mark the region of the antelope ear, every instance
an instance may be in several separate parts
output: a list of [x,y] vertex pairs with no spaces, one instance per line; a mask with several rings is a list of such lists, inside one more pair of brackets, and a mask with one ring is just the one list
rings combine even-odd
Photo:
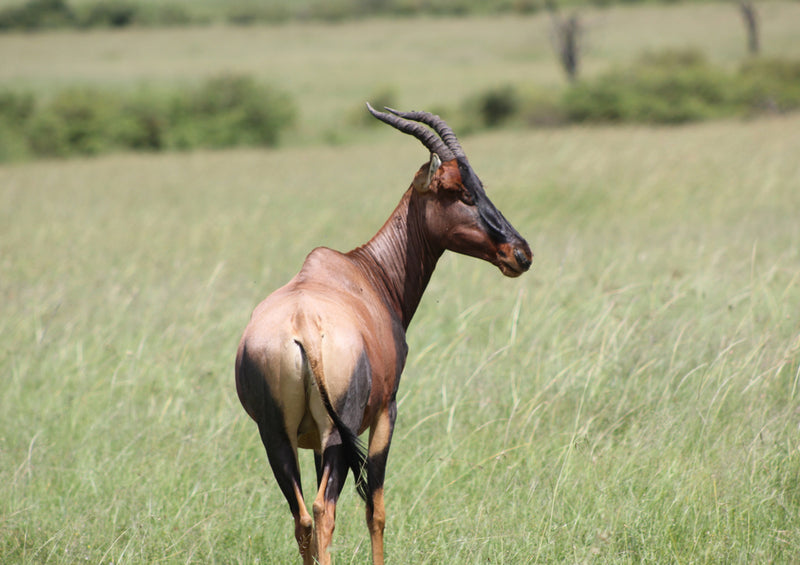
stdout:
[[427,192],[430,188],[431,183],[436,172],[441,166],[442,162],[439,156],[435,153],[431,153],[430,165],[424,179],[418,179],[424,181],[421,183],[415,183],[417,191],[422,192]]

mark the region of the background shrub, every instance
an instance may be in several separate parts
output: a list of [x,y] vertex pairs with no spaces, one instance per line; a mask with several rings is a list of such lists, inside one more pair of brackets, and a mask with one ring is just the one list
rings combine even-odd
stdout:
[[[120,149],[157,150],[277,145],[282,132],[293,125],[297,110],[289,96],[246,75],[224,74],[198,84],[170,91],[113,92],[92,88],[71,88],[44,99],[25,92],[0,91],[0,161],[35,156],[91,155]],[[646,53],[631,64],[573,84],[563,90],[546,90],[531,86],[503,85],[474,94],[453,108],[428,108],[446,117],[461,134],[510,125],[528,127],[555,126],[572,122],[635,122],[669,124],[762,112],[786,112],[800,108],[800,62],[786,59],[749,59],[733,74],[711,65],[702,53],[694,50]],[[382,87],[367,98],[376,107],[397,106],[395,88]],[[359,104],[346,119],[350,128],[378,124]],[[347,138],[347,131],[340,124],[321,134],[329,143],[340,143]]]
[[48,112],[43,112],[36,115],[31,121],[26,132],[26,142],[32,153],[38,156],[48,157],[67,156],[70,152],[70,148],[63,122],[53,114]]
[[503,85],[491,88],[473,95],[469,97],[463,102],[456,118],[456,128],[464,133],[484,129],[500,127],[518,119],[521,106],[520,96],[516,87],[512,85]]
[[481,92],[466,99],[462,104],[459,112],[441,112],[454,116],[454,123],[457,130],[466,133],[481,130],[508,126],[519,127],[552,127],[565,123],[566,117],[561,105],[560,92],[556,90],[547,90],[537,86],[524,85],[520,87],[509,85],[504,85]]
[[105,27],[121,28],[133,25],[163,26],[186,25],[193,23],[207,23],[200,13],[192,13],[184,4],[167,1],[159,3],[144,4],[131,0],[98,0],[90,3],[82,2],[75,7],[66,0],[29,0],[25,3],[0,10],[0,31],[17,29],[34,30],[43,28],[74,27],[82,28]]
[[594,79],[577,83],[565,92],[563,100],[564,110],[569,120],[583,122],[633,121],[651,123],[679,123],[710,118],[733,113],[734,103],[730,95],[733,85],[731,77],[709,64],[703,55],[695,50],[684,50],[642,55],[632,66],[613,70]]
[[[539,0],[498,0],[494,2],[482,2],[471,0],[312,0],[301,2],[262,2],[258,0],[236,0],[211,6],[206,2],[186,2],[179,0],[141,3],[134,0],[99,0],[78,2],[70,0],[29,0],[23,4],[21,0],[20,4],[0,10],[0,31],[12,29],[36,29],[46,27],[122,27],[131,25],[164,26],[203,24],[213,21],[242,25],[262,23],[280,23],[289,20],[312,20],[332,22],[362,18],[375,15],[408,17],[421,15],[452,16],[493,13],[515,13],[528,14],[540,10],[544,4]],[[588,0],[597,3],[611,3],[612,0]]]
[[730,74],[709,64],[704,55],[694,49],[645,54],[629,67],[612,70],[593,79],[577,83],[564,93],[562,104],[568,121],[611,122],[679,123],[728,116],[766,112],[785,112],[800,108],[800,61],[773,58],[769,59],[755,58],[745,62],[737,73]]
[[746,61],[741,67],[737,77],[739,84],[737,99],[746,109],[749,113],[772,112],[785,112],[800,109],[800,61],[777,58],[756,58]]
[[0,93],[0,120],[12,126],[19,126],[25,124],[33,114],[35,107],[35,100],[33,94],[26,92],[22,92],[4,91]]
[[60,156],[72,154],[97,154],[114,146],[111,125],[120,114],[119,101],[115,96],[95,89],[79,88],[66,90],[59,93],[33,117],[29,133],[30,144],[35,153],[47,156]]
[[505,123],[508,119],[519,111],[520,104],[518,95],[516,89],[510,85],[498,88],[489,90],[480,95],[477,102],[478,112],[482,125],[489,127],[497,127]]
[[293,123],[295,116],[294,106],[288,96],[269,87],[257,84],[251,77],[239,75],[224,75],[210,79],[195,90],[176,96],[173,100],[170,119],[172,128],[171,136],[173,145],[181,148],[204,147],[224,147],[240,145],[275,145],[278,141],[281,130]]
[[296,112],[291,99],[286,95],[247,76],[227,75],[213,78],[197,86],[171,92],[159,92],[143,89],[134,93],[123,93],[90,88],[73,88],[56,93],[50,100],[38,101],[29,93],[0,92],[0,160],[14,159],[30,155],[52,157],[75,155],[91,155],[120,149],[149,150],[216,148],[240,145],[272,146],[278,143],[281,132],[293,124]]
[[30,0],[23,5],[7,7],[0,12],[0,30],[19,29],[31,30],[43,28],[68,26],[75,24],[75,16],[65,0]]
[[146,91],[141,91],[123,102],[121,114],[114,124],[113,138],[120,146],[136,150],[144,150],[157,151],[167,149],[170,126],[168,108],[168,101],[157,93]]
[[86,27],[113,27],[117,28],[124,27],[131,25],[137,21],[139,14],[139,9],[136,4],[122,0],[102,0],[88,6],[78,17],[81,26]]

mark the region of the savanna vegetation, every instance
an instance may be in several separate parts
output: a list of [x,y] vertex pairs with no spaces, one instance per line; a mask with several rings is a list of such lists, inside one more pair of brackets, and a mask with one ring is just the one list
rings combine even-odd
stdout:
[[[250,76],[229,74],[210,78],[200,85],[165,93],[143,88],[128,93],[92,87],[72,87],[40,100],[29,92],[9,90],[0,94],[0,160],[92,154],[124,150],[156,151],[230,147],[245,145],[274,146],[294,123],[297,109],[289,96],[269,85],[259,84]],[[440,111],[454,118],[464,133],[517,124],[542,127],[588,122],[672,124],[713,119],[789,112],[800,108],[800,61],[778,58],[759,58],[747,60],[732,74],[710,65],[701,52],[691,50],[647,53],[628,67],[615,69],[557,91],[525,93],[513,84],[486,89]],[[394,105],[395,94],[388,90],[374,92],[370,99],[377,105]],[[345,124],[345,128],[372,126],[371,116],[364,114]]]
[[42,100],[29,93],[10,90],[0,94],[0,159],[35,157],[61,157],[79,154],[92,155],[104,152],[126,150],[144,150],[151,151],[230,147],[241,145],[276,145],[280,135],[293,121],[296,110],[286,94],[241,75],[221,75],[206,80],[200,85],[168,92],[157,92],[143,88],[132,92],[119,92],[93,87],[75,87],[64,89]]
[[[492,2],[472,0],[273,0],[266,2],[255,0],[236,0],[228,3],[211,0],[0,0],[0,30],[32,30],[70,27],[82,29],[102,27],[120,28],[146,26],[206,25],[223,22],[235,25],[273,24],[294,21],[313,21],[336,22],[377,16],[394,17],[434,16],[445,17],[510,13],[521,14],[535,13],[545,8],[545,0],[496,0]],[[610,0],[567,0],[564,5],[608,5],[614,3]],[[645,0],[631,0],[635,3]]]
[[[547,17],[533,15],[288,24],[273,26],[67,31],[0,34],[0,87],[18,107],[5,119],[33,119],[39,110],[53,114],[61,96],[106,93],[86,110],[108,112],[141,93],[162,103],[166,122],[184,127],[183,139],[196,139],[194,128],[227,131],[217,119],[244,127],[243,110],[261,96],[285,101],[278,146],[219,149],[178,144],[178,130],[165,130],[164,143],[182,152],[133,151],[104,140],[91,157],[30,160],[0,164],[0,561],[11,563],[291,563],[298,560],[291,517],[268,468],[256,428],[239,406],[232,380],[234,350],[253,305],[296,272],[308,251],[319,244],[345,250],[364,242],[381,226],[426,155],[417,142],[386,127],[367,127],[361,119],[364,99],[445,112],[456,126],[473,130],[461,142],[495,203],[528,239],[535,253],[533,271],[516,280],[505,279],[490,265],[455,255],[444,256],[409,331],[410,355],[399,393],[399,418],[387,476],[387,560],[393,563],[791,563],[800,559],[800,221],[800,115],[779,110],[721,112],[717,119],[666,127],[639,120],[529,127],[525,101],[557,98],[566,87],[549,43]],[[738,15],[729,4],[611,7],[595,13],[578,89],[629,81],[646,91],[659,81],[634,69],[650,56],[660,68],[679,63],[693,80],[770,82],[755,75],[774,63],[746,59]],[[338,507],[333,553],[336,563],[368,563],[369,547],[362,506],[349,481]],[[764,60],[800,58],[797,3],[763,3]],[[213,101],[231,84],[245,85],[244,104],[209,120],[171,117],[184,94]],[[505,116],[499,130],[469,123],[489,92]],[[311,456],[301,459],[307,493],[314,487]]]
[[[313,94],[336,71],[368,85],[352,96],[396,106],[405,95],[395,76],[408,72],[420,76],[445,77],[451,91],[434,102],[435,109],[466,133],[497,127],[550,127],[583,122],[628,122],[664,124],[790,112],[800,107],[800,59],[789,23],[796,14],[795,5],[771,4],[762,8],[768,50],[760,57],[744,55],[743,31],[730,5],[639,9],[655,17],[638,23],[645,28],[676,12],[674,38],[666,43],[643,37],[634,55],[621,58],[605,50],[618,47],[608,29],[619,26],[629,31],[631,9],[605,9],[588,13],[588,21],[608,20],[588,28],[594,47],[582,55],[582,79],[564,85],[538,70],[545,64],[556,77],[559,70],[549,41],[550,23],[545,15],[494,21],[494,28],[508,31],[510,36],[487,43],[488,52],[474,54],[467,38],[486,32],[481,19],[353,22],[336,26],[310,24],[243,29],[234,27],[197,28],[133,33],[57,34],[55,40],[37,35],[15,34],[0,38],[9,55],[7,77],[0,85],[0,161],[129,150],[155,151],[247,145],[273,146],[283,139],[315,137],[334,144],[361,135],[358,130],[373,125],[357,102],[334,124],[307,130],[301,121],[315,111],[305,106],[298,122],[298,102],[320,104]],[[207,55],[216,60],[221,43],[249,43],[267,53],[281,52],[280,60],[269,59],[263,68],[222,64],[212,73],[175,66],[178,80],[165,81],[147,68],[153,62],[133,51],[143,48],[139,38],[156,38],[161,53],[151,53],[161,65],[187,57],[182,46],[212,38]],[[415,67],[389,72],[373,47],[376,29],[396,30],[411,26],[408,42],[397,41],[396,48],[426,56],[429,69]],[[55,65],[40,62],[39,52],[51,42],[68,57],[73,51],[80,62],[79,75],[64,84]],[[709,19],[722,20],[713,37],[722,43],[710,43],[704,29],[695,28],[678,14],[707,11]],[[349,55],[361,61],[371,73],[356,73],[337,64]],[[330,65],[320,67],[319,46],[332,42],[340,47],[331,52]],[[113,74],[125,69],[123,76],[101,81],[97,73],[110,64]],[[468,66],[459,59],[458,47],[465,47],[473,54]],[[318,74],[296,72],[299,64],[318,69]],[[75,67],[74,61],[63,61],[64,73]],[[472,66],[486,73],[477,81]],[[287,39],[294,49],[283,49]],[[734,44],[740,53],[732,59]]]

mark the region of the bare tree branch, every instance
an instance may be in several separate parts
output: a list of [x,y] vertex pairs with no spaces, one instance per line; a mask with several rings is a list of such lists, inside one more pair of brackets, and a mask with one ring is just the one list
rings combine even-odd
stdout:
[[755,55],[759,53],[760,49],[760,41],[758,23],[758,15],[753,4],[750,0],[739,0],[738,5],[746,27],[748,35],[748,47],[750,54]]
[[580,44],[583,28],[576,12],[565,18],[559,13],[558,6],[555,0],[546,0],[545,5],[551,17],[554,33],[554,46],[562,66],[571,82],[576,81],[580,57]]

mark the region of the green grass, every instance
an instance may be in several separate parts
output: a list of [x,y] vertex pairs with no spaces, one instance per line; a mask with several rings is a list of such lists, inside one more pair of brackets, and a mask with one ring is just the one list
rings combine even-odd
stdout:
[[[800,121],[796,118],[664,128],[577,129],[475,136],[464,145],[493,198],[531,243],[537,257],[531,274],[509,281],[488,265],[456,255],[444,257],[410,330],[411,353],[400,391],[399,419],[387,477],[387,552],[392,563],[654,562],[791,562],[800,557],[800,458],[796,412],[800,379],[800,225],[797,221]],[[254,426],[238,405],[231,367],[237,340],[255,302],[293,275],[308,250],[320,243],[346,250],[366,240],[383,222],[425,154],[412,140],[385,131],[377,144],[330,148],[110,157],[1,167],[0,372],[0,552],[7,563],[291,562],[297,558],[289,512],[271,476]],[[334,551],[338,563],[368,563],[369,550],[362,505],[348,485],[340,502]],[[306,453],[303,474],[310,492],[314,476]]]
[[[791,563],[800,559],[800,436],[797,407],[800,394],[800,160],[800,116],[664,128],[610,127],[494,132],[461,140],[490,195],[535,249],[534,270],[517,280],[504,279],[495,268],[461,256],[443,257],[408,334],[411,350],[400,390],[399,418],[387,476],[387,556],[391,563]],[[501,82],[557,86],[562,80],[547,42],[547,19],[505,17],[455,20],[369,21],[337,25],[74,32],[0,35],[0,83],[47,93],[79,83],[122,89],[198,81],[227,69],[249,73],[295,95],[303,122],[295,140],[283,149],[110,156],[0,165],[0,563],[289,563],[299,561],[287,506],[274,482],[254,425],[239,406],[233,384],[233,357],[253,305],[295,273],[307,253],[318,244],[346,250],[364,242],[381,226],[426,155],[416,141],[385,128],[374,128],[340,146],[308,142],[338,141],[338,127],[370,94],[392,86],[400,107],[446,106]],[[736,66],[744,54],[744,37],[733,5],[610,8],[593,16],[586,72],[592,74],[651,48],[695,45],[717,64]],[[338,564],[370,562],[363,506],[348,482],[339,507],[333,552]],[[798,55],[796,3],[765,3],[762,12],[766,53]],[[303,472],[308,495],[314,482],[310,454],[304,453]]]

